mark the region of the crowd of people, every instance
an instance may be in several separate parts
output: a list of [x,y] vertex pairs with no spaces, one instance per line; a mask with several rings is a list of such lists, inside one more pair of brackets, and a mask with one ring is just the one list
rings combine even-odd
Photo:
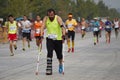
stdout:
[[111,33],[112,30],[114,30],[116,39],[117,39],[119,33],[120,27],[120,22],[118,18],[116,18],[112,20],[111,21],[109,17],[103,18],[106,20],[103,21],[102,19],[98,18],[94,17],[96,18],[93,18],[91,22],[88,21],[83,18],[81,20],[80,24],[79,24],[81,28],[81,34],[82,38],[84,38],[86,31],[87,33],[87,28],[90,28],[93,33],[94,38],[93,36],[94,44],[95,46],[98,42],[99,44],[99,38],[101,38],[102,34],[101,33],[104,29],[105,31],[106,43],[110,43]]
[[[11,52],[10,56],[14,56],[14,52],[13,47],[16,51],[17,49],[17,35],[19,31],[18,31],[19,29],[22,33],[22,50],[25,51],[26,49],[26,41],[27,43],[28,48],[30,48],[31,35],[31,31],[33,28],[34,32],[34,36],[36,40],[36,45],[38,48],[38,50],[40,50],[43,38],[44,38],[44,29],[48,30],[47,31],[46,43],[47,55],[47,60],[46,75],[52,75],[52,63],[53,51],[55,50],[59,64],[59,73],[63,73],[63,53],[62,55],[63,49],[63,44],[65,39],[67,41],[68,53],[72,52],[73,53],[74,53],[75,41],[75,31],[76,27],[79,27],[80,29],[81,36],[82,40],[84,38],[86,34],[86,30],[91,24],[88,22],[87,22],[85,18],[82,18],[80,22],[77,22],[74,18],[73,14],[72,13],[68,13],[68,17],[66,21],[64,23],[60,16],[56,15],[55,11],[53,9],[49,9],[47,12],[47,15],[41,21],[41,17],[38,15],[37,15],[35,20],[31,22],[27,17],[26,15],[23,16],[23,20],[19,21],[17,21],[15,20],[13,15],[9,15],[8,17],[8,21],[5,22],[4,28],[7,28],[8,34],[9,44],[10,54]],[[116,18],[112,21],[109,20],[109,18],[106,18],[106,21],[104,22],[100,19],[96,18],[93,18],[94,22],[93,21],[92,26],[94,44],[95,46],[98,42],[99,44],[99,39],[102,35],[101,34],[102,30],[105,30],[106,42],[106,43],[110,43],[111,32],[114,27],[115,30],[115,34],[117,39],[120,27],[120,22],[118,18]],[[72,43],[72,47],[71,45]]]

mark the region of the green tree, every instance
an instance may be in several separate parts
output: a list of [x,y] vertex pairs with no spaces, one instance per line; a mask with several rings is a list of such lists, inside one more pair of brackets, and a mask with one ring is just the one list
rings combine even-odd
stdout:
[[64,20],[65,19],[67,18],[67,14],[70,12],[72,12],[75,18],[82,17],[86,18],[91,19],[94,17],[104,17],[108,16],[113,18],[114,17],[119,17],[120,15],[115,8],[109,8],[104,4],[103,0],[99,0],[98,4],[95,3],[94,0],[76,0],[78,2],[76,3],[75,4],[74,0],[0,0],[0,13],[1,11],[0,16],[2,16],[0,17],[5,16],[9,14],[13,14],[16,17],[23,16],[21,15],[25,15],[29,16],[30,13],[34,14],[34,16],[38,14],[42,17],[44,17],[46,15],[46,11],[50,8],[52,8],[56,10],[57,14],[61,16]]
[[98,7],[99,12],[99,16],[106,17],[108,14],[108,10],[109,10],[107,6],[104,4],[103,0],[100,0],[97,5]]
[[36,8],[34,13],[35,15],[38,14],[43,17],[44,16],[46,15],[46,11],[48,8],[52,8],[52,0],[36,0],[35,7],[36,5]]
[[7,5],[5,9],[6,13],[11,14],[12,14],[16,17],[18,17],[22,15],[29,15],[29,13],[30,13],[36,8],[33,6],[34,4],[33,0],[32,2],[29,0],[8,0]]
[[0,17],[3,17],[7,14],[4,9],[5,9],[7,4],[6,5],[7,1],[8,0],[0,0]]
[[[65,17],[68,11],[68,4],[70,0],[36,0],[35,6],[36,4],[35,14],[38,14],[43,17],[46,15],[46,11],[50,8],[51,8],[55,9],[57,14],[61,16],[62,18],[66,18]],[[63,7],[63,5],[64,5],[64,6]]]
[[[55,5],[58,15],[59,15],[64,19],[68,18],[67,17],[67,15],[69,12],[70,5],[69,7],[70,0],[64,0],[66,1],[62,0],[56,0],[56,7]],[[63,5],[64,5],[64,6],[63,7]]]

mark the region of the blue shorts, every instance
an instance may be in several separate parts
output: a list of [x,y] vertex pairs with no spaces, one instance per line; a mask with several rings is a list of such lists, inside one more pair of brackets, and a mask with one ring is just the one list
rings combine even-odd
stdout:
[[111,32],[112,29],[110,28],[105,28],[105,31],[110,32]]

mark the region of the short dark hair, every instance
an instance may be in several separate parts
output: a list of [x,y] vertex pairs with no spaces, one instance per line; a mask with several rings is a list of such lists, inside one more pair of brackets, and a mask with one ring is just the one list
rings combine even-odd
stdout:
[[25,17],[29,17],[27,15],[23,15]]
[[12,17],[14,16],[10,14],[9,16],[8,14],[8,17]]
[[74,15],[72,13],[68,13],[68,15]]
[[47,16],[48,14],[49,13],[54,12],[52,13],[56,14],[54,9],[51,8],[47,10]]

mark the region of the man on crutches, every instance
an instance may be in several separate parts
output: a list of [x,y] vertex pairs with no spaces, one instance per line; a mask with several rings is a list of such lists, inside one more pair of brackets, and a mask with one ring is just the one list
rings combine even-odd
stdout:
[[41,30],[41,34],[42,34],[46,26],[47,32],[46,44],[47,50],[47,64],[46,71],[46,75],[52,75],[52,64],[53,50],[55,50],[57,57],[57,58],[59,62],[59,73],[63,74],[61,73],[63,73],[63,57],[62,50],[63,46],[62,42],[62,38],[65,34],[65,30],[63,26],[63,22],[61,18],[62,17],[60,17],[57,15],[56,15],[54,10],[53,9],[49,9],[47,12],[47,16],[45,16],[43,20],[43,24]]

